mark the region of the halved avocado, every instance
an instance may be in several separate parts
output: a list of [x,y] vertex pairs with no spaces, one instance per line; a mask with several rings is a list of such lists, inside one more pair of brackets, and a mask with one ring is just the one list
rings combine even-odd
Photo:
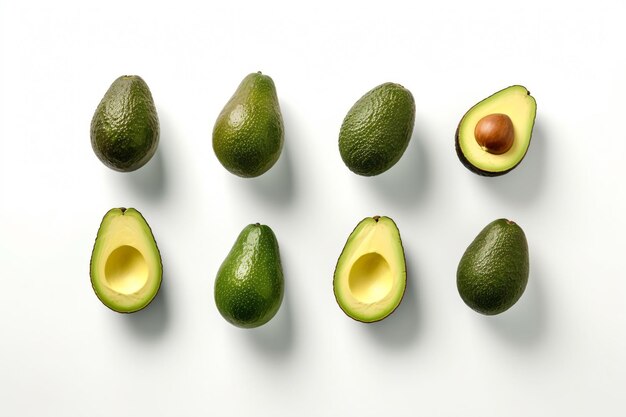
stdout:
[[136,210],[132,208],[113,208],[106,213],[99,228],[91,257],[90,268],[91,283],[96,294],[103,304],[116,312],[129,313],[144,309],[153,299],[159,290],[162,278],[162,263],[160,254],[151,230],[143,216]]
[[406,288],[406,267],[404,251],[399,231],[393,220],[387,217],[374,216],[363,219],[350,235],[338,260],[334,274],[333,287],[335,297],[341,309],[350,317],[358,321],[369,323],[381,320],[391,314],[401,302]]
[[471,108],[463,117],[458,126],[455,137],[455,146],[457,154],[462,163],[471,171],[477,174],[485,176],[497,176],[502,175],[510,171],[520,163],[526,154],[531,140],[536,114],[536,101],[525,87],[519,85],[515,85],[504,89],[483,100]]

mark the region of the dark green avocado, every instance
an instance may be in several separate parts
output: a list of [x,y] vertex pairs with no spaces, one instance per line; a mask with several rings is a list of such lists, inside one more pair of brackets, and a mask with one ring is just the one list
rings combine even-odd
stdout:
[[536,101],[525,87],[518,85],[513,85],[498,92],[476,104],[463,116],[457,128],[455,136],[455,147],[457,155],[463,165],[471,171],[479,175],[492,177],[506,174],[516,167],[524,158],[530,145],[536,114]]
[[529,257],[527,240],[523,231],[515,222],[504,219],[498,219],[487,225],[467,248],[460,261],[457,271],[457,288],[462,299],[469,307],[478,312],[487,315],[493,315],[501,313],[513,306],[523,294],[527,284],[529,273]]
[[373,176],[381,174],[395,165],[404,153],[409,143],[413,131],[415,115],[415,106],[414,99],[410,91],[398,84],[392,83],[384,83],[369,91],[354,104],[345,117],[339,133],[339,151],[345,165],[354,173],[364,176]]
[[246,76],[219,115],[214,125],[212,141],[214,152],[221,164],[230,172],[238,176],[246,178],[258,177],[270,169],[278,160],[282,150],[284,138],[283,121],[276,90],[273,80],[268,76],[258,72]]
[[114,170],[124,172],[134,171],[147,163],[155,153],[159,142],[159,123],[156,108],[148,86],[141,77],[134,75],[129,76],[122,76],[115,80],[102,99],[97,108],[91,122],[91,144],[96,155],[105,165]]
[[238,327],[245,328],[253,328],[263,325],[273,318],[278,311],[282,302],[284,290],[284,281],[278,243],[275,235],[269,226],[258,224],[247,225],[240,234],[218,271],[214,287],[214,296],[217,308],[226,321]]

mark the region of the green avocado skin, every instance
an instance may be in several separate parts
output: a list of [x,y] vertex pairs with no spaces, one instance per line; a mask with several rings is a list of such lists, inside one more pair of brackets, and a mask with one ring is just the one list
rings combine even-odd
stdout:
[[268,76],[258,72],[246,76],[219,115],[214,125],[212,142],[215,155],[223,166],[230,172],[238,176],[246,178],[257,177],[269,170],[277,161],[281,153],[284,140],[284,132],[283,121],[276,90],[273,80]]
[[232,248],[219,269],[215,280],[214,293],[216,305],[221,315],[230,323],[240,328],[252,328],[260,326],[268,322],[278,311],[282,302],[284,290],[284,281],[277,239],[269,226],[257,224],[252,224],[245,227],[238,237]]
[[529,258],[527,241],[524,233],[520,226],[513,222],[505,219],[498,219],[486,226],[468,247],[462,257],[457,270],[457,288],[462,299],[469,307],[478,312],[487,315],[494,315],[504,312],[516,303],[522,295],[527,285],[529,273]]
[[98,105],[91,122],[91,144],[96,155],[106,166],[117,171],[126,172],[134,171],[147,163],[155,153],[159,143],[159,123],[155,105],[149,87],[140,76],[121,76],[114,81]]
[[407,148],[413,131],[415,115],[415,106],[414,99],[410,91],[398,84],[392,83],[386,83],[376,87],[368,92],[356,102],[348,112],[341,126],[339,137],[339,151],[346,166],[354,173],[365,176],[373,176],[383,173],[397,163]]

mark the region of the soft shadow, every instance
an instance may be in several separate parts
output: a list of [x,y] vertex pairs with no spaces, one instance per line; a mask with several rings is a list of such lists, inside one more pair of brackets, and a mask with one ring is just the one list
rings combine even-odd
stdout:
[[430,172],[427,151],[422,140],[424,136],[415,129],[407,149],[404,154],[394,167],[379,175],[371,178],[372,187],[385,198],[405,206],[409,206],[421,200],[423,201],[430,182],[428,177]]
[[156,153],[146,165],[132,172],[123,174],[124,179],[137,194],[152,200],[159,200],[163,198],[165,194],[167,186],[167,173],[165,160],[163,155],[168,154],[168,149],[174,135],[167,118],[161,113],[159,113],[160,133],[160,137],[158,147]]
[[281,155],[278,161],[270,170],[258,177],[246,179],[238,178],[233,178],[234,181],[243,181],[250,190],[260,198],[268,202],[277,206],[284,206],[289,204],[293,199],[294,189],[292,164],[290,150],[290,145],[286,137],[283,147]]
[[531,202],[540,194],[545,182],[546,163],[548,159],[546,137],[544,128],[538,121],[533,128],[532,140],[526,155],[519,165],[508,173],[498,177],[479,177],[479,181],[492,192],[497,194],[517,205],[526,204]]
[[157,338],[163,335],[168,326],[170,319],[170,308],[167,294],[168,290],[166,281],[164,278],[158,293],[149,305],[142,310],[134,313],[123,315],[123,319],[134,334],[138,337],[143,339],[150,340]]
[[416,339],[422,317],[420,310],[421,304],[419,300],[420,296],[418,274],[414,264],[409,257],[406,259],[407,275],[407,285],[403,299],[397,309],[389,316],[381,321],[365,325],[368,333],[378,342],[392,348],[403,348],[408,346]]
[[155,154],[147,164],[135,171],[123,174],[128,183],[136,193],[151,200],[157,200],[163,197],[166,187],[166,179],[165,166],[162,155],[162,144],[160,144]]
[[486,320],[489,326],[505,340],[510,343],[522,347],[529,347],[539,342],[545,332],[546,322],[546,303],[542,281],[545,277],[541,276],[541,271],[536,265],[535,259],[531,259],[531,269],[529,279],[526,290],[518,302],[508,310],[496,316],[490,317]]
[[264,325],[257,328],[243,330],[250,341],[261,351],[270,357],[283,358],[292,351],[293,343],[293,326],[292,311],[290,297],[286,289],[280,309],[275,317],[269,322]]

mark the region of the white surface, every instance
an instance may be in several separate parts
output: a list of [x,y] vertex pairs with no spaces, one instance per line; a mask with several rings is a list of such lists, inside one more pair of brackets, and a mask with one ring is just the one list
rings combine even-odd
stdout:
[[[166,6],[125,2],[1,2],[0,15],[0,416],[245,416],[423,415],[438,416],[623,416],[626,380],[625,165],[624,117],[626,106],[625,2],[597,1],[591,5],[538,1],[405,2],[313,3],[309,6],[240,2],[173,2]],[[410,278],[405,299],[395,314],[379,324],[364,325],[348,319],[335,304],[331,287],[333,268],[347,237],[359,220],[377,213],[395,218],[405,243]],[[104,212],[115,206],[137,207],[150,222],[162,253],[165,271],[162,292],[148,309],[133,315],[117,315],[100,304],[89,285],[88,268],[94,237]],[[274,77],[286,126],[285,149],[276,167],[257,180],[240,180],[223,169],[212,153],[210,136],[215,118],[242,78],[257,69]],[[286,279],[286,298],[278,315],[268,326],[246,332],[225,323],[214,306],[212,288],[215,273],[241,228],[254,221],[269,224],[278,236]],[[481,178],[464,169],[454,153],[453,136],[458,120],[471,104],[515,82],[528,86],[539,106],[531,150],[518,168],[502,178]],[[337,133],[347,109],[367,90],[387,80],[402,83],[414,93],[417,109],[415,134],[405,155],[394,169],[376,178],[359,178],[344,167],[337,149]],[[455,273],[460,255],[483,226],[500,216],[516,220],[525,229],[531,249],[531,275],[526,293],[516,306],[499,317],[482,317],[465,306],[456,292]],[[121,74],[140,74],[151,87],[161,122],[161,142],[156,158],[136,173],[120,174],[105,168],[92,153],[88,128],[94,109],[111,82]]]

